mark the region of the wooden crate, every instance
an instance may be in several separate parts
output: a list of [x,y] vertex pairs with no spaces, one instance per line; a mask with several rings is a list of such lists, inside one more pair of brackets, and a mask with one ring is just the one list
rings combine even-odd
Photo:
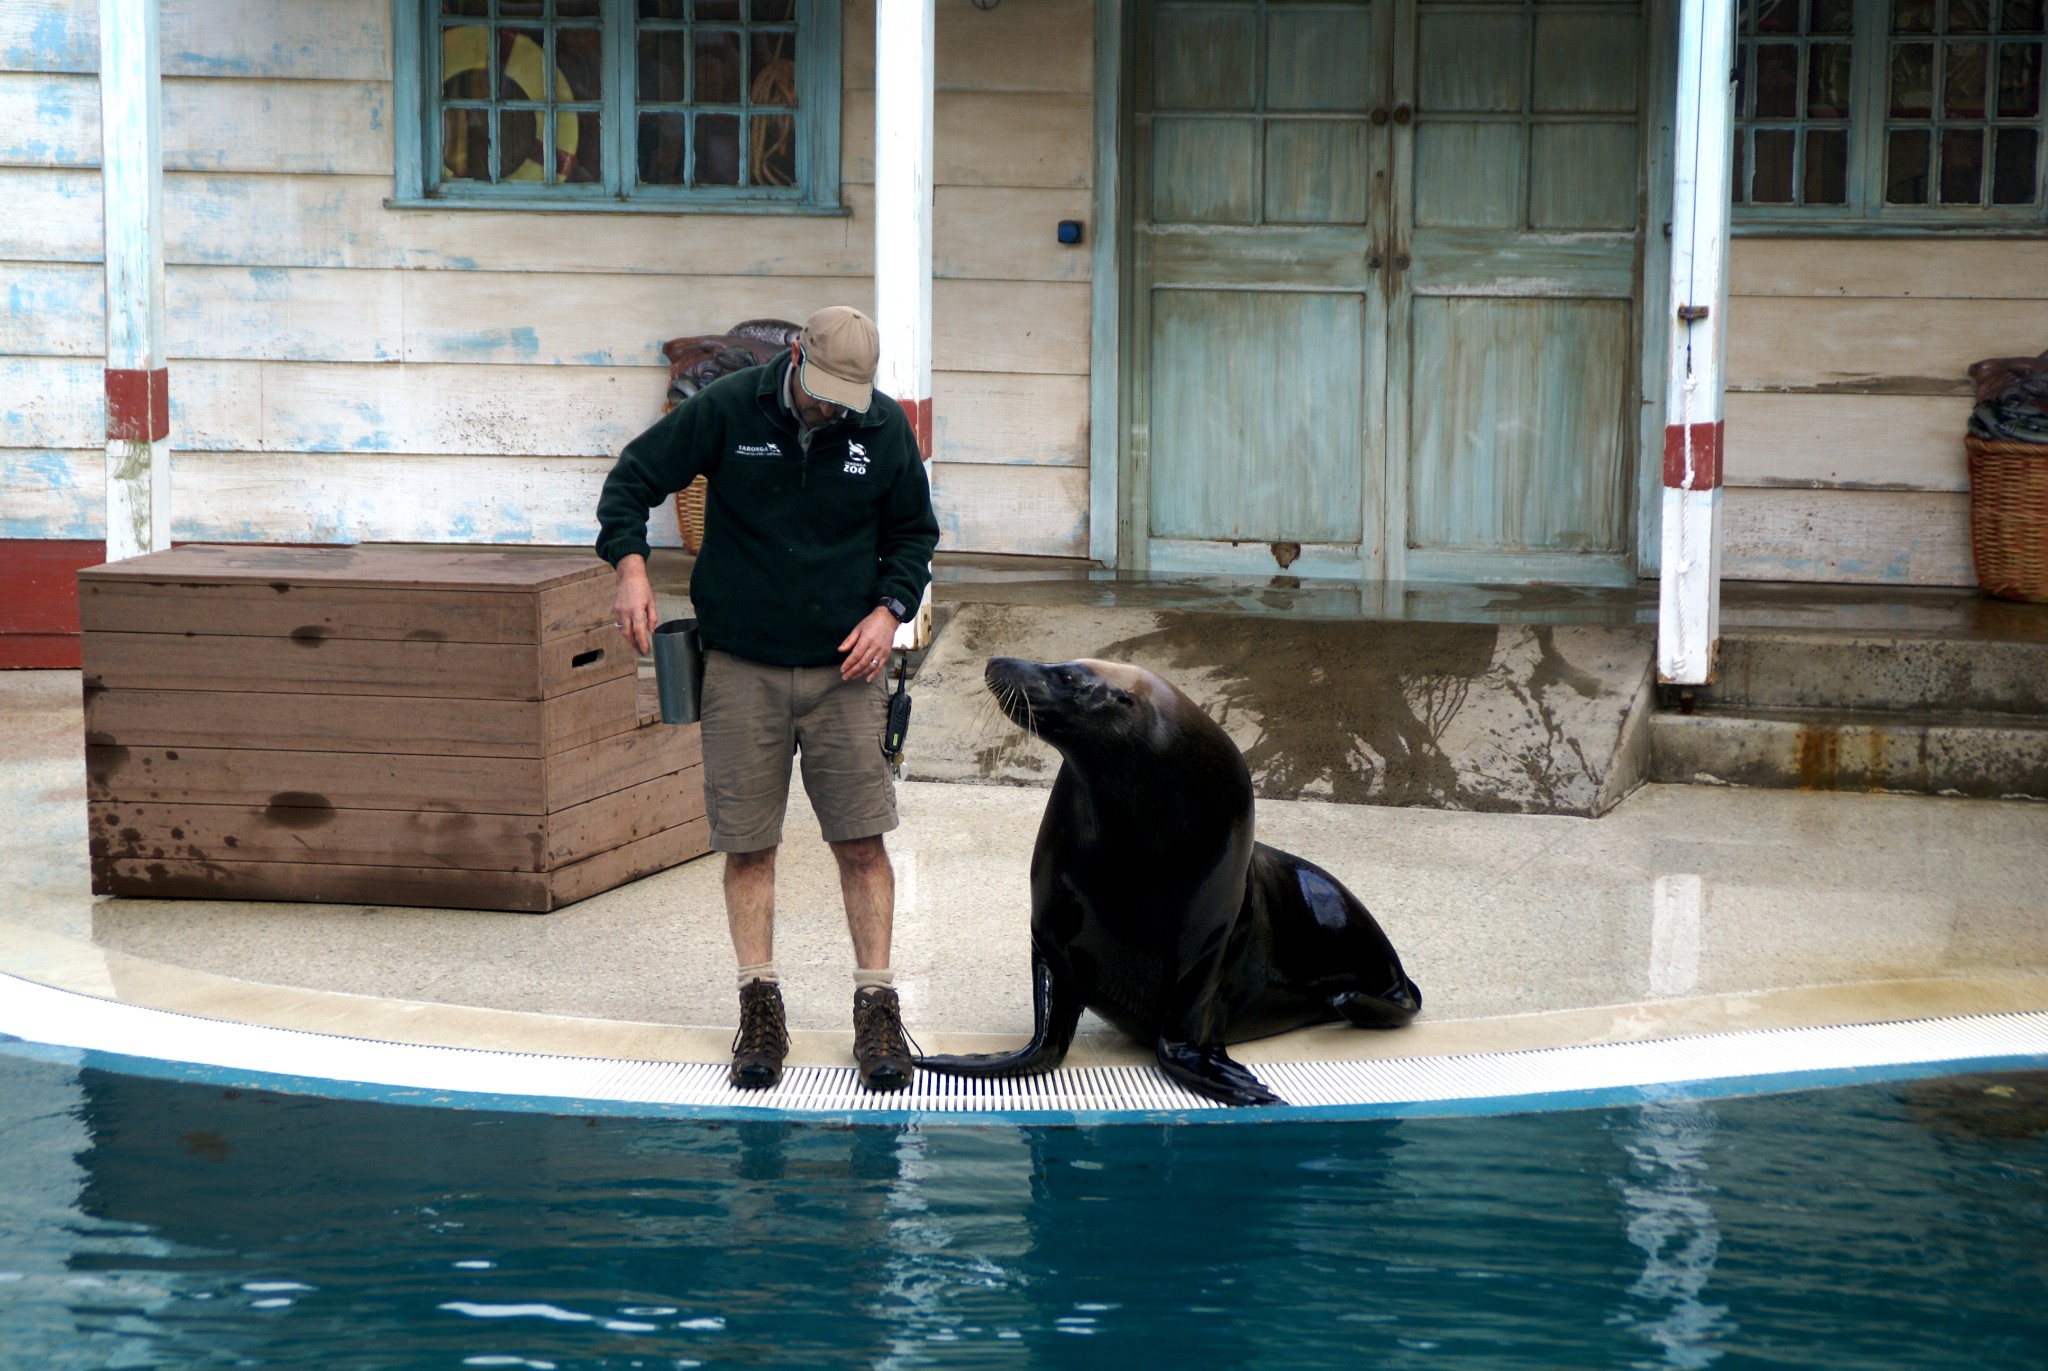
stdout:
[[545,912],[705,852],[698,727],[660,725],[652,688],[612,623],[610,568],[586,553],[552,549],[276,548],[192,545],[79,572],[93,890],[100,894],[418,905]]

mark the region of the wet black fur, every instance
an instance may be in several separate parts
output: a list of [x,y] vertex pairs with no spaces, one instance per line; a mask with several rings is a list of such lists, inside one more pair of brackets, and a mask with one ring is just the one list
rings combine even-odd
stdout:
[[1031,866],[1034,1035],[1017,1053],[923,1058],[929,1069],[971,1076],[1024,1075],[1050,1070],[1065,1057],[1084,1007],[1153,1048],[1164,1071],[1190,1089],[1232,1105],[1282,1103],[1227,1054],[1225,1045],[1341,1018],[1365,1027],[1396,1028],[1414,1019],[1422,998],[1376,920],[1342,884],[1314,864],[1254,841],[1252,784],[1242,755],[1221,728],[1170,686],[1161,700],[1115,685],[1084,663],[1040,664],[996,657],[987,664],[985,680],[1007,717],[1057,747],[1064,758],[1042,820]]

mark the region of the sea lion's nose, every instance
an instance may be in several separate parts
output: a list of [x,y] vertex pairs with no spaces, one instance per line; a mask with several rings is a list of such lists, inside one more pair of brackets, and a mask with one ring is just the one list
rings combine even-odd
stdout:
[[1004,657],[991,657],[986,663],[984,675],[985,682],[990,685],[1012,683],[1018,680],[1023,673],[1021,669],[1027,665],[1019,659]]

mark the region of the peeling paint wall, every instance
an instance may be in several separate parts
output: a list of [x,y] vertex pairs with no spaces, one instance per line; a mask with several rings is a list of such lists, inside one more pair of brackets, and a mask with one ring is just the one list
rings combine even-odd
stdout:
[[[616,449],[658,415],[666,378],[659,342],[768,314],[796,318],[831,302],[872,308],[872,4],[845,0],[842,177],[847,217],[591,214],[395,210],[390,0],[162,0],[168,314],[172,358],[173,528],[176,538],[305,542],[378,540],[586,543],[593,539],[595,494]],[[1056,221],[1089,217],[1093,0],[1042,0],[981,11],[968,0],[940,0],[935,258],[936,491],[948,549],[1072,555],[1087,546],[1088,250],[1055,243]],[[12,0],[0,9],[0,471],[0,539],[98,538],[104,533],[103,315],[97,17],[94,0]],[[656,543],[676,543],[674,520],[657,510],[649,522]]]
[[1966,367],[1985,356],[2033,355],[2048,348],[2048,242],[2026,240],[1737,238],[1731,254],[1723,574],[1733,579],[1974,585],[1968,538],[1968,485],[1962,437],[1974,396]]

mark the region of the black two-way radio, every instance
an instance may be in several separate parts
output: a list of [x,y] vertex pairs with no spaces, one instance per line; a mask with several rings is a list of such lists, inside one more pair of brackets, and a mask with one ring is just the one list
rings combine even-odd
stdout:
[[887,719],[881,745],[883,752],[890,762],[897,778],[901,779],[904,746],[910,720],[912,701],[907,689],[907,653],[898,656],[898,671],[896,689],[889,694]]

